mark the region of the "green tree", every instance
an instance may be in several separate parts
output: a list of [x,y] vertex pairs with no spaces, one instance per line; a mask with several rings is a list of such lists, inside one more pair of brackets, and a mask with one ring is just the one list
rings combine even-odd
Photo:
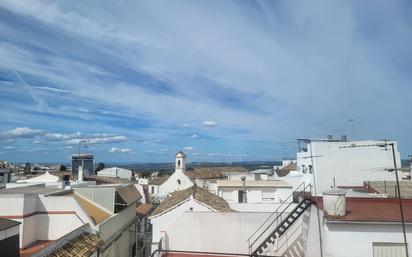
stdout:
[[101,162],[100,162],[95,170],[96,175],[97,173],[97,172],[104,169],[105,168],[105,164]]
[[61,165],[59,170],[62,172],[67,170],[65,166],[66,165]]
[[27,162],[24,167],[24,174],[29,174],[31,171],[31,164],[28,162]]

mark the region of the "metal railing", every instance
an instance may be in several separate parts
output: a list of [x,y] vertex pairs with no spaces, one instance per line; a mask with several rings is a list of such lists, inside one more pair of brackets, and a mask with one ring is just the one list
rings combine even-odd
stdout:
[[[176,250],[172,250],[156,249],[158,250],[154,250],[150,256],[151,257],[160,257],[164,255],[162,254],[175,254],[186,255],[184,254],[191,255],[200,255],[205,256],[203,255],[218,256],[232,256],[249,257],[253,257],[249,254],[233,253],[214,252],[200,251],[194,251]],[[281,257],[279,256],[271,256],[259,255],[262,257]]]
[[[268,238],[268,237],[279,224],[283,221],[283,218],[288,216],[287,210],[289,209],[294,202],[294,196],[299,196],[303,193],[304,198],[305,196],[306,189],[311,188],[311,183],[305,186],[305,182],[302,182],[278,207],[259,227],[247,240],[249,249],[249,254],[252,254],[255,249]],[[258,232],[263,229],[259,234]]]

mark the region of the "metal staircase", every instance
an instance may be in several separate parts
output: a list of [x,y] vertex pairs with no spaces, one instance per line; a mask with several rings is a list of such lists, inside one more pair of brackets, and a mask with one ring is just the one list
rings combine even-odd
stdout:
[[310,188],[310,184],[306,186],[303,182],[268,218],[252,235],[248,240],[249,244],[249,254],[252,256],[268,255],[263,253],[268,251],[270,247],[274,245],[276,238],[280,238],[305,211],[311,204],[310,195],[310,191],[305,191]]

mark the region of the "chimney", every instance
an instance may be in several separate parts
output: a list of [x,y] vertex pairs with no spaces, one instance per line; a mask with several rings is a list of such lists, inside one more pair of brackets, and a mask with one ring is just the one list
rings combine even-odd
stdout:
[[83,166],[79,166],[78,171],[78,182],[83,182]]
[[347,135],[342,135],[341,138],[342,143],[343,142],[347,142]]

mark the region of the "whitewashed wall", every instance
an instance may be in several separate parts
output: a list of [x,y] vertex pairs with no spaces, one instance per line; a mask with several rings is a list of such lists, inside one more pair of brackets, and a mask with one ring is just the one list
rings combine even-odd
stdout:
[[166,231],[171,224],[183,214],[186,212],[190,212],[192,207],[193,212],[211,212],[212,210],[192,199],[190,199],[185,202],[170,211],[158,216],[150,217],[150,221],[152,225],[152,251],[157,249],[157,244],[160,240],[162,231]]
[[[250,187],[250,186],[246,188],[247,196],[247,203],[276,203],[281,202],[286,200],[292,192],[292,188],[286,188],[264,187]],[[223,198],[229,203],[239,203],[238,191],[244,189],[241,187],[218,187],[218,195]],[[267,198],[268,195],[270,195],[272,199]]]
[[[47,197],[35,195],[19,195],[1,195],[0,200],[0,212],[1,216],[21,216],[36,213],[33,215],[25,218],[13,219],[22,223],[20,226],[20,247],[25,247],[38,240],[55,240],[72,231],[84,224],[83,222],[87,223],[91,223],[90,220],[77,203],[71,196],[53,196]],[[52,214],[56,212],[71,211],[78,214]]]
[[[173,192],[183,190],[193,186],[193,183],[188,176],[186,176],[183,172],[177,171],[175,171],[164,183],[159,186],[159,196],[165,196]],[[180,180],[180,184],[179,185],[178,180]]]
[[216,212],[212,213],[208,212],[185,212],[166,229],[166,248],[176,250],[201,251],[236,253],[242,253],[246,254],[249,252],[247,240],[269,215],[268,213],[239,213],[235,212],[227,213]]
[[[391,181],[395,180],[395,176],[393,172],[385,172],[384,169],[394,167],[391,148],[388,146],[387,150],[378,146],[342,148],[352,144],[359,145],[376,145],[384,141],[352,141],[350,142],[312,142],[313,169],[316,177],[317,193],[320,195],[322,191],[329,189],[333,184],[334,177],[337,186],[359,186],[363,185],[363,181],[385,181]],[[308,144],[308,152],[297,153],[297,162],[299,170],[303,172],[303,166],[308,167],[311,165],[311,148]],[[397,144],[395,144],[395,154],[398,165],[400,168],[400,154],[397,149]],[[312,174],[306,176],[311,180]]]
[[[373,256],[373,250],[372,246],[373,242],[380,242],[403,243],[403,237],[401,225],[400,223],[360,223],[341,223],[337,224],[327,223],[323,222],[323,212],[319,211],[321,219],[322,242],[324,256],[331,257],[345,257],[349,256],[354,257],[358,257]],[[309,227],[308,240],[307,257],[311,257],[320,256],[319,235],[316,214],[316,208],[312,208],[312,213]],[[407,238],[408,242],[411,242],[412,238],[412,224],[406,224]],[[411,247],[409,245],[409,252],[411,251]]]

